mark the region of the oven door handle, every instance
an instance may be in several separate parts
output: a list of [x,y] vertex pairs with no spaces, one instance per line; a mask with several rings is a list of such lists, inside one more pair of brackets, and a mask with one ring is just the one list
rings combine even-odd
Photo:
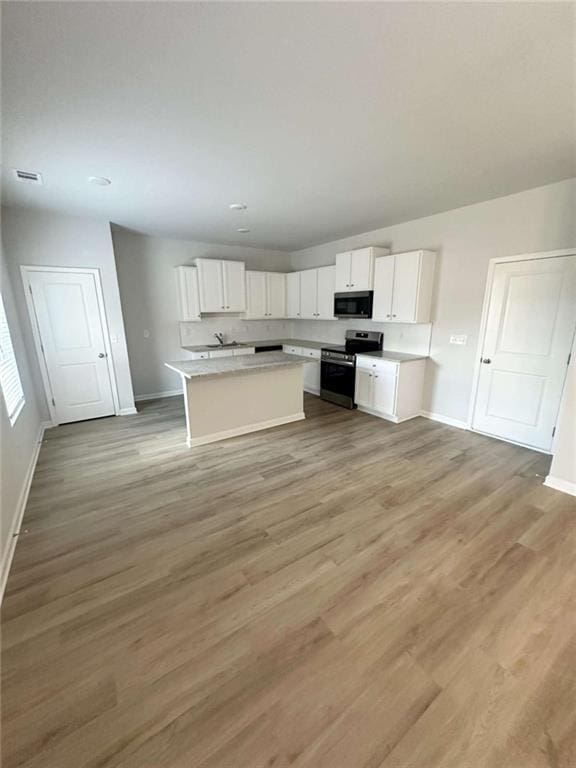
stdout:
[[322,362],[328,363],[333,365],[349,367],[355,367],[355,362],[338,361],[331,359],[322,358],[321,361]]

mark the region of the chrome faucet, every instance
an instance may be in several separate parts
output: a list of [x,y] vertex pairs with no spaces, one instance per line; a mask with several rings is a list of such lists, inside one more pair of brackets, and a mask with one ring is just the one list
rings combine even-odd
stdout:
[[217,339],[220,345],[224,345],[224,335],[221,333],[214,333],[214,335]]

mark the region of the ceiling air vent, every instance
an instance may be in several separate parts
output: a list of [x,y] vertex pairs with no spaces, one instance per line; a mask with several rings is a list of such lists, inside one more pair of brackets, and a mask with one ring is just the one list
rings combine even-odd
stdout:
[[16,180],[27,183],[42,185],[43,183],[42,175],[38,172],[34,172],[26,171],[18,169],[12,169]]

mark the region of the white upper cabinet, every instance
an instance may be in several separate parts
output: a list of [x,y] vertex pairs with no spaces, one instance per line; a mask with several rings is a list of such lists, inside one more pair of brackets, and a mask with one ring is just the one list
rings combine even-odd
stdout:
[[230,261],[222,261],[223,269],[224,297],[225,297],[226,311],[233,312],[244,312],[246,308],[245,266],[244,262]]
[[286,275],[281,273],[277,273],[269,272],[266,279],[267,285],[267,303],[268,317],[275,318],[282,318],[286,317]]
[[286,315],[290,318],[296,318],[300,317],[300,272],[295,272],[286,274]]
[[200,307],[197,268],[190,266],[181,266],[176,268],[179,302],[179,320],[188,322],[195,321],[200,321]]
[[266,272],[250,271],[246,271],[247,310],[247,316],[251,318],[263,318],[267,315],[266,276]]
[[337,254],[336,263],[335,292],[364,291],[373,290],[374,282],[374,259],[389,254],[389,249],[380,247],[367,247]]
[[318,270],[312,269],[300,272],[300,317],[307,319],[316,319],[317,315],[317,274]]
[[247,299],[247,318],[282,318],[286,316],[286,275],[281,273],[273,273],[254,271],[246,271]]
[[246,307],[245,266],[243,262],[201,258],[196,260],[198,276],[200,303],[200,311],[206,313],[244,312]]
[[225,311],[223,284],[222,261],[213,259],[198,259],[196,262],[198,273],[198,277],[200,301],[200,312],[220,312]]
[[317,319],[334,319],[334,296],[335,290],[336,266],[328,266],[317,269]]
[[405,323],[429,323],[431,319],[431,305],[436,253],[431,251],[419,250],[410,252],[395,254],[376,259],[373,316],[374,321]]

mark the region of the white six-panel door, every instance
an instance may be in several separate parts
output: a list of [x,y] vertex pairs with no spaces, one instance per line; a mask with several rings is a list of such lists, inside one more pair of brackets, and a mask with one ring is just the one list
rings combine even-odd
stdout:
[[59,423],[63,423],[112,415],[115,411],[112,386],[105,342],[105,327],[99,304],[95,275],[87,272],[55,271],[28,271],[27,275],[33,307],[33,314],[41,344],[55,412]]
[[558,257],[496,264],[488,310],[472,428],[482,432],[543,450],[550,450],[576,322],[576,256]]

